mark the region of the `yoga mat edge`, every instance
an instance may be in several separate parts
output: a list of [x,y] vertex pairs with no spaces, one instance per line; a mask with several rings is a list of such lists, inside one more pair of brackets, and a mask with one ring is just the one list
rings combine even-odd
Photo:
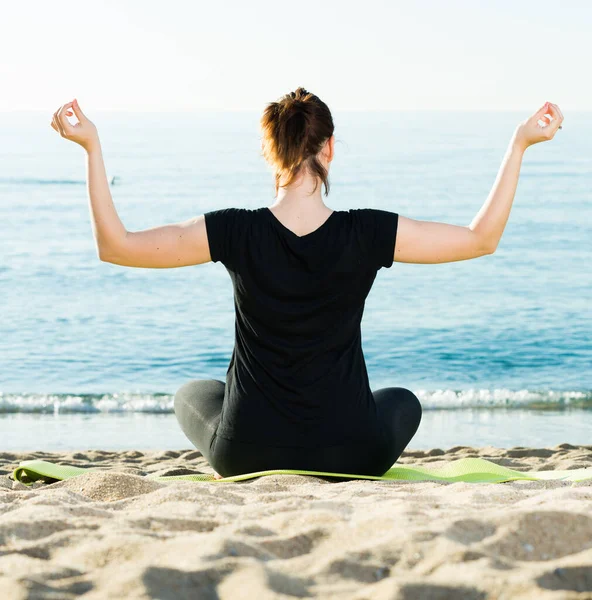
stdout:
[[[421,467],[410,465],[395,465],[382,476],[284,469],[268,470],[215,479],[212,474],[196,474],[165,476],[146,475],[147,479],[159,481],[228,482],[237,482],[268,475],[285,474],[292,474],[355,479],[363,479],[383,481],[431,481],[485,483],[501,483],[514,480],[531,480],[538,481],[555,480],[578,481],[592,479],[592,468],[548,471],[517,471],[481,458],[460,458],[434,468]],[[14,480],[29,485],[37,480],[45,478],[64,480],[79,476],[92,471],[117,472],[117,468],[91,467],[84,468],[34,459],[21,461],[13,473]],[[29,481],[22,481],[26,477]]]

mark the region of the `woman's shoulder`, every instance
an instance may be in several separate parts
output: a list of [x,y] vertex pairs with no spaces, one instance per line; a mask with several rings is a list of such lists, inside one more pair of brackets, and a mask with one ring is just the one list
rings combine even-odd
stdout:
[[261,209],[253,209],[241,207],[221,207],[223,208],[212,209],[204,214],[213,213],[217,213],[227,215],[244,215],[251,214]]
[[239,223],[243,224],[247,222],[255,222],[261,215],[262,209],[258,208],[232,207],[226,207],[213,209],[204,213],[206,220],[215,221],[223,221],[229,223]]

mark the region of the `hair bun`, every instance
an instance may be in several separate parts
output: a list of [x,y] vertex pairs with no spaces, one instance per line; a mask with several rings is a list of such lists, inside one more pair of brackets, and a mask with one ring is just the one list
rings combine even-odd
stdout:
[[326,104],[302,86],[275,101],[268,104],[261,119],[261,126],[263,134],[262,152],[267,161],[275,168],[276,194],[279,186],[288,186],[303,169],[316,176],[325,184],[327,195],[329,188],[327,169],[318,161],[317,155],[325,142],[333,135],[334,127],[331,114]]
[[296,115],[301,114],[305,115],[309,114],[310,103],[300,98],[292,98],[287,99],[283,106],[283,116],[285,119],[289,119]]
[[300,110],[308,112],[308,109],[314,96],[303,87],[300,87],[291,92],[284,97],[284,105],[285,111],[293,114]]

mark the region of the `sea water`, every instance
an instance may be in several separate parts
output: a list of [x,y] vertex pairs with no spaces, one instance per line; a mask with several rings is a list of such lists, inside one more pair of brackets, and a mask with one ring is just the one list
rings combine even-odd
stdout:
[[[221,262],[174,269],[128,268],[99,261],[91,229],[83,148],[61,138],[49,125],[55,106],[45,112],[0,113],[0,449],[137,448],[191,447],[172,414],[174,392],[187,380],[209,378],[224,380],[234,342],[234,311],[231,280]],[[592,291],[591,287],[592,179],[592,113],[569,113],[554,140],[528,148],[512,212],[496,253],[473,260],[433,265],[395,263],[379,272],[365,306],[361,336],[372,389],[400,385],[412,389],[422,401],[425,416],[410,449],[466,444],[502,446],[592,442]],[[330,171],[331,191],[324,203],[336,211],[365,206],[384,209],[412,218],[468,225],[487,198],[514,127],[527,112],[335,112],[336,155]],[[274,202],[273,175],[260,153],[258,112],[178,114],[96,112],[90,115],[99,131],[115,204],[126,229],[135,231],[185,220],[217,208],[270,206]]]

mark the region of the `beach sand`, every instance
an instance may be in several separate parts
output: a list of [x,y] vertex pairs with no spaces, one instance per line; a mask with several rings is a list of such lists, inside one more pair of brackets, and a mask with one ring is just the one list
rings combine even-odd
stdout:
[[[592,598],[592,482],[520,481],[492,484],[357,480],[336,481],[301,475],[273,475],[240,482],[155,482],[141,476],[150,473],[167,475],[214,471],[197,450],[163,451],[0,452],[0,599],[46,598],[125,599],[268,599],[301,597],[396,600]],[[449,449],[407,450],[396,463],[432,466],[461,457],[481,457],[518,470],[592,468],[592,447],[563,444],[549,448],[454,447]],[[113,472],[98,472],[51,484],[37,482],[30,488],[8,477],[19,461],[35,458],[74,465],[112,468]]]

